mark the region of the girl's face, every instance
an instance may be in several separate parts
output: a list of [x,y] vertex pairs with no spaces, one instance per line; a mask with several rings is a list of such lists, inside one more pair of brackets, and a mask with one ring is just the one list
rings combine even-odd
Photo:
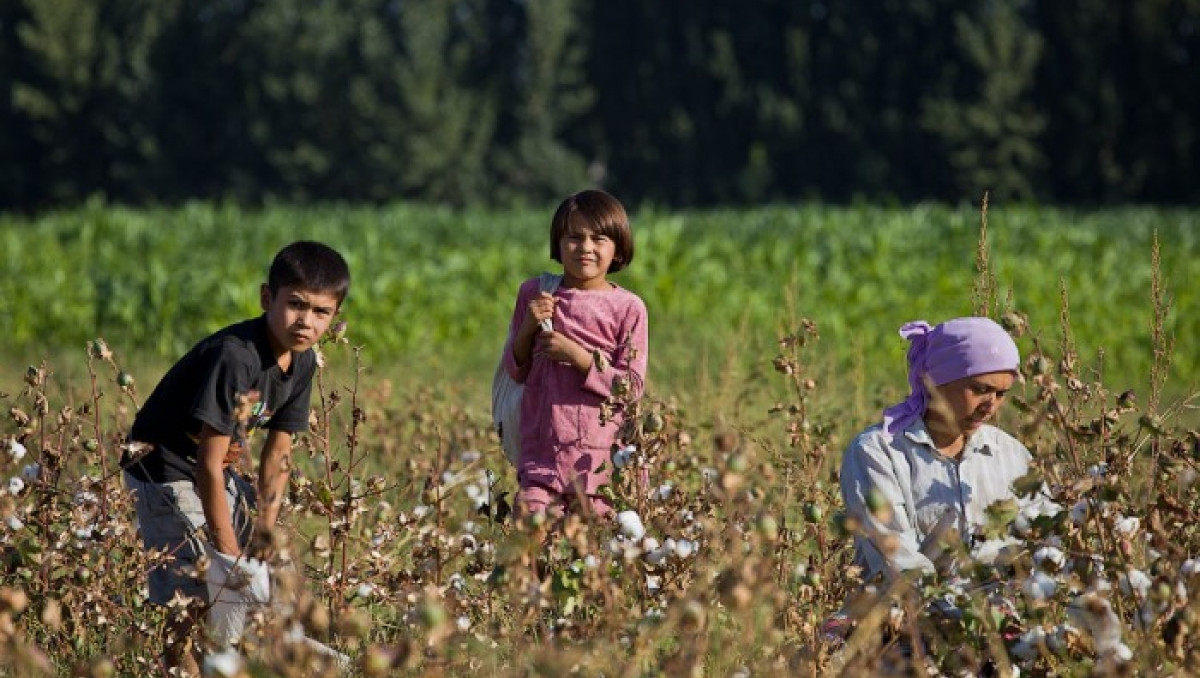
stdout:
[[559,242],[559,251],[564,269],[567,286],[585,289],[601,289],[607,287],[606,275],[615,255],[616,249],[615,241],[610,237],[597,233],[586,227],[576,227],[569,229]]
[[1012,372],[1002,371],[966,377],[936,387],[936,393],[926,413],[927,422],[942,430],[955,435],[961,434],[968,437],[995,416],[1016,379]]

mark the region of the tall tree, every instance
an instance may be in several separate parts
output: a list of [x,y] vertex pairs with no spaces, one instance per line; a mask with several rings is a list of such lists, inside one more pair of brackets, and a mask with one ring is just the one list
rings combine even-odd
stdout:
[[982,195],[986,190],[995,198],[1029,199],[1035,197],[1039,171],[1045,162],[1039,149],[1039,137],[1045,127],[1045,118],[1030,100],[1035,71],[1041,56],[1042,38],[1023,21],[1018,11],[1019,0],[998,0],[983,5],[974,16],[963,13],[955,15],[955,30],[963,68],[955,87],[925,101],[922,122],[925,129],[941,141],[944,159],[953,171],[957,192],[964,197]]
[[508,197],[539,201],[550,200],[580,188],[588,180],[585,159],[565,141],[569,129],[594,103],[594,90],[587,84],[582,66],[587,47],[579,27],[581,9],[577,0],[544,0],[537,2],[510,3],[519,6],[520,12],[508,15],[523,28],[514,42],[498,44],[512,55],[510,59],[499,58],[493,62],[503,69],[492,73],[503,83],[497,145],[494,163],[501,192]]
[[44,196],[44,185],[40,180],[39,159],[46,153],[45,148],[34,142],[33,121],[26,110],[18,105],[17,98],[22,89],[36,88],[38,76],[29,51],[20,38],[19,32],[20,26],[29,22],[30,14],[23,0],[0,3],[0,129],[5,131],[0,137],[0,209],[31,207],[41,202]]
[[402,58],[396,73],[404,124],[407,128],[403,147],[407,162],[401,175],[402,189],[430,200],[460,204],[480,200],[488,190],[486,155],[493,142],[498,107],[488,89],[471,80],[479,55],[476,48],[487,29],[483,3],[473,0],[410,0],[399,5],[399,25],[403,47]]
[[174,12],[174,2],[153,0],[41,0],[27,4],[28,20],[18,27],[21,44],[45,78],[17,85],[14,106],[29,119],[32,139],[47,150],[39,180],[45,182],[50,200],[71,202],[98,191],[120,199],[148,199],[154,196],[153,188],[144,184],[145,170],[159,150],[142,113],[155,81],[149,54],[164,21]]

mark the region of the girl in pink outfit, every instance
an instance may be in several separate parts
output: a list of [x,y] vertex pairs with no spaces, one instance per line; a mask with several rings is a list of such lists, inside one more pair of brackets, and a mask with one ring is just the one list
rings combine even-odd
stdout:
[[[540,292],[537,277],[524,282],[519,290],[510,327],[511,350],[505,352],[504,367],[514,380],[525,385],[521,413],[521,450],[517,468],[520,487],[515,503],[520,514],[548,513],[561,514],[572,509],[604,516],[611,513],[611,504],[599,494],[599,488],[609,482],[611,470],[610,452],[622,419],[619,406],[613,417],[601,424],[601,405],[612,395],[642,396],[647,362],[647,312],[641,298],[606,279],[632,262],[635,247],[626,211],[616,199],[600,190],[587,190],[568,197],[553,216],[550,238],[550,257],[563,265],[563,281],[553,294]],[[541,321],[551,319],[553,330],[542,329]]]

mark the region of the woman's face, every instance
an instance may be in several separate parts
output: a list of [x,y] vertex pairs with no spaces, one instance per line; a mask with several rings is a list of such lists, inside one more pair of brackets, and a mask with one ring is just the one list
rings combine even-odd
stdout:
[[995,416],[1016,378],[1012,372],[1000,371],[965,377],[936,387],[936,393],[926,412],[926,419],[932,418],[939,428],[969,436]]

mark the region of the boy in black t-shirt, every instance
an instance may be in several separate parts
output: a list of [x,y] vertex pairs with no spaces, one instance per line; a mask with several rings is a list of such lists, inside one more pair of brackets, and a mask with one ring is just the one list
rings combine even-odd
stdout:
[[[134,493],[139,526],[146,550],[166,550],[175,560],[149,572],[149,600],[164,605],[180,594],[209,600],[206,581],[193,576],[196,560],[207,548],[235,563],[246,561],[244,553],[254,529],[270,530],[276,522],[288,477],[293,434],[307,430],[312,379],[316,369],[314,346],[329,328],[348,292],[350,277],[346,262],[336,251],[318,242],[298,241],[280,250],[259,293],[264,315],[225,328],[199,342],[167,372],[136,416],[123,462],[128,486]],[[193,619],[177,626],[164,656],[169,666],[178,666],[199,675],[188,640]],[[265,429],[256,490],[233,469],[257,429]],[[250,516],[258,495],[256,519]]]

